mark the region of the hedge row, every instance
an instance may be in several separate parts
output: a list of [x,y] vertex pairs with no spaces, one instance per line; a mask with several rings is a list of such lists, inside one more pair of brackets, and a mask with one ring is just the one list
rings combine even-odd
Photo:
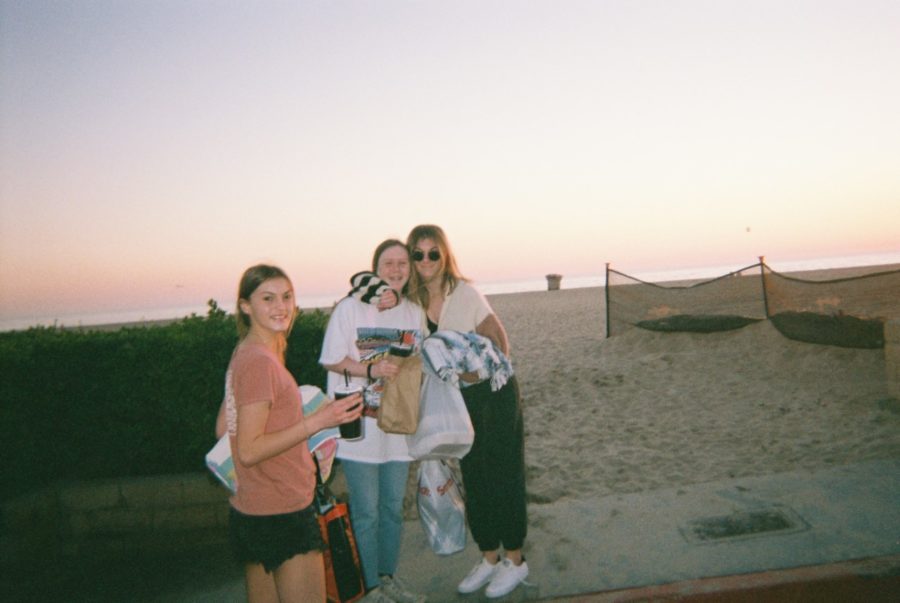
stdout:
[[[136,327],[110,331],[37,327],[24,331],[0,333],[0,440],[3,449],[0,467],[0,501],[63,478],[75,480],[175,473],[204,470],[204,453],[214,444],[214,420],[222,399],[225,371],[237,339],[234,319],[210,299],[207,317],[194,315],[164,326]],[[317,362],[328,315],[318,310],[299,314],[289,341],[286,364],[298,382],[324,386],[325,372]]]

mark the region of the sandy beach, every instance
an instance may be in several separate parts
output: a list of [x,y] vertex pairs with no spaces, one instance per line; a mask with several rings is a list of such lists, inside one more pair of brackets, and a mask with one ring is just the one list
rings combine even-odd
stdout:
[[650,332],[637,329],[606,339],[602,288],[493,296],[490,301],[507,328],[524,398],[529,495],[531,503],[542,504],[568,498],[587,498],[738,477],[831,466],[900,455],[900,419],[887,400],[883,350],[846,349],[787,340],[766,321],[734,331],[708,334]]

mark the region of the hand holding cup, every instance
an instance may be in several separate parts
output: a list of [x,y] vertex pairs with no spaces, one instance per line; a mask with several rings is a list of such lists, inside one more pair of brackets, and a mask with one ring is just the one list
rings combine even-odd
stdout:
[[362,386],[355,384],[337,386],[334,391],[334,409],[338,414],[340,424],[339,428],[342,439],[356,439],[362,437],[362,422],[361,415],[363,408]]
[[362,393],[358,392],[345,397],[335,398],[334,407],[337,419],[339,424],[346,423],[359,417],[363,408],[363,398]]

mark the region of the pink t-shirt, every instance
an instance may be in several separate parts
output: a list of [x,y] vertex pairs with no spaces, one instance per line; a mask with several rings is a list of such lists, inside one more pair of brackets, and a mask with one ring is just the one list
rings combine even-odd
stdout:
[[[312,502],[316,480],[314,463],[305,441],[284,452],[250,467],[242,466],[235,453],[234,458],[238,486],[237,493],[231,497],[231,505],[240,512],[250,515],[269,515],[287,513],[305,508]],[[303,420],[302,403],[297,382],[276,357],[265,346],[245,343],[239,347],[230,364],[235,404],[238,409],[251,404],[271,403],[265,433],[278,432]],[[236,423],[234,430],[229,429],[232,451],[236,450]]]

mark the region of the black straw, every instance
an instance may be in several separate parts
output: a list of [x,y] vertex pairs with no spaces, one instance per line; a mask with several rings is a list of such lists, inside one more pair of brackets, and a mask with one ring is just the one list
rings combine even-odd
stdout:
[[349,387],[349,373],[347,369],[344,369],[343,374],[344,374],[345,382],[345,386]]

